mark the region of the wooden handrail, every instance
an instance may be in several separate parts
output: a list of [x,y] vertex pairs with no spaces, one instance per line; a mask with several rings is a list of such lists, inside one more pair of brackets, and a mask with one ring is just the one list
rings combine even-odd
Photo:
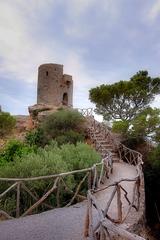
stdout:
[[[64,189],[69,192],[73,195],[70,200],[66,205],[66,206],[70,206],[73,202],[75,199],[80,197],[84,200],[84,196],[81,196],[79,193],[80,190],[83,182],[88,178],[89,185],[87,186],[91,186],[91,189],[94,190],[98,187],[101,182],[101,180],[105,174],[104,168],[105,162],[102,158],[102,161],[99,163],[95,163],[92,167],[84,169],[76,170],[68,172],[57,174],[50,175],[46,176],[33,177],[29,178],[0,178],[0,181],[8,183],[13,182],[15,182],[3,192],[0,194],[0,198],[4,197],[8,193],[13,190],[16,191],[17,196],[16,199],[16,217],[23,216],[27,216],[25,215],[29,214],[36,208],[40,205],[42,205],[50,209],[54,207],[48,205],[50,204],[44,202],[49,196],[51,193],[55,192],[57,204],[55,205],[59,206],[59,190],[62,184],[63,186],[64,184]],[[33,193],[29,188],[25,186],[25,183],[32,182],[30,181],[49,180],[47,179],[53,180],[54,184],[52,188],[40,198]],[[65,185],[64,178],[71,175],[79,174],[82,173],[86,173],[85,175],[78,185],[74,193],[72,190],[71,190]],[[28,210],[21,214],[20,207],[20,197],[21,189],[29,194],[32,199],[37,201],[31,206],[30,206]],[[100,172],[97,171],[97,167],[98,167],[101,166],[101,168]],[[7,216],[11,217],[6,212],[6,216]],[[89,177],[92,175],[92,178]]]
[[[110,131],[102,123],[98,123],[92,116],[88,120],[90,123],[90,127],[88,131],[91,138],[97,151],[102,152],[102,146],[100,142],[96,137],[96,133],[99,133],[107,143],[111,144],[118,152],[121,160],[126,160],[130,165],[134,164],[137,170],[137,175],[133,178],[121,179],[107,186],[96,189],[89,190],[88,193],[89,197],[88,198],[88,202],[89,200],[91,205],[89,210],[87,210],[87,214],[91,211],[93,205],[95,207],[95,202],[93,201],[94,195],[92,194],[105,190],[109,188],[114,187],[114,189],[108,202],[107,202],[105,210],[103,211],[104,217],[103,222],[110,221],[114,223],[123,223],[129,214],[133,206],[138,212],[139,206],[139,199],[140,195],[139,192],[139,188],[142,171],[141,165],[143,164],[142,158],[142,154],[138,152],[127,147],[114,139]],[[118,219],[112,219],[108,214],[108,210],[115,196],[117,196],[117,207]],[[91,234],[90,237],[94,239],[94,235],[97,229],[101,230],[109,237],[108,227],[104,229],[107,225],[102,225],[102,217],[95,228],[91,230],[89,226],[88,227]],[[132,199],[131,201],[128,199],[127,192],[121,185],[122,182],[134,182]],[[126,214],[123,216],[122,208],[121,195],[122,190],[126,199],[129,205],[129,207]],[[127,232],[123,232],[122,236],[130,236],[130,239],[144,239],[140,237],[132,234],[126,231]],[[136,194],[138,201],[138,207],[134,203]],[[88,216],[88,222],[93,221],[89,218],[93,215],[90,213]],[[104,154],[109,155],[110,151],[106,150]],[[85,232],[86,234],[86,229]]]
[[131,233],[124,229],[120,227],[116,224],[112,223],[109,219],[106,219],[106,218],[103,211],[102,210],[96,199],[92,194],[89,190],[88,193],[88,202],[90,203],[88,206],[89,211],[87,211],[87,213],[86,220],[87,218],[86,225],[85,234],[84,236],[86,240],[89,235],[91,239],[95,239],[95,229],[93,228],[92,219],[92,213],[93,209],[92,205],[97,210],[99,219],[99,225],[96,230],[97,230],[97,232],[101,237],[104,233],[104,232],[106,233],[104,239],[111,239],[111,234],[112,234],[123,237],[123,239],[138,240],[145,240],[144,238],[132,233]]

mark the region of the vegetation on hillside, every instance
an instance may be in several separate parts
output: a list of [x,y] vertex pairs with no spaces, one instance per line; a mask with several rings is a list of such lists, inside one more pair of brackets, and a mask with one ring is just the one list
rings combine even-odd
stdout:
[[5,136],[11,132],[15,126],[16,122],[16,119],[7,112],[0,112],[0,137],[4,137]]
[[[85,124],[84,117],[76,111],[70,110],[61,110],[45,118],[43,122],[35,129],[27,133],[24,142],[15,139],[8,141],[4,148],[0,150],[0,177],[4,178],[30,177],[50,175],[91,167],[95,163],[100,161],[100,155],[92,148],[88,145],[84,143],[85,131]],[[77,186],[84,176],[84,172],[79,174],[71,175],[64,177],[65,184],[69,187],[70,191],[67,191],[63,185],[60,191],[60,196],[61,206],[65,205],[66,203],[72,197],[71,191],[74,193]],[[49,189],[51,184],[53,184],[53,179],[46,180],[36,181],[26,183],[28,188],[37,196],[41,196]],[[0,202],[0,209],[4,210],[15,217],[16,191],[13,190],[7,194],[7,198],[3,197]],[[22,190],[20,200],[23,207],[20,212],[24,212],[27,208],[33,204],[33,199],[24,191]],[[52,194],[47,200],[48,203],[56,207],[56,194]],[[80,191],[83,196],[86,193],[87,187],[87,179],[82,185]],[[10,183],[2,182],[0,186],[0,192],[2,192],[10,186]],[[38,212],[46,210],[46,209],[43,205],[34,211]]]
[[157,108],[152,109],[151,107],[148,107],[135,116],[135,118],[131,120],[125,120],[115,121],[114,120],[112,129],[114,132],[118,132],[122,134],[123,134],[124,137],[128,139],[134,139],[134,138],[138,140],[140,139],[145,141],[147,138],[153,141],[154,141],[158,142],[160,139],[160,130],[159,132],[160,126],[160,109],[155,109]]
[[43,147],[47,144],[53,139],[57,141],[58,145],[61,145],[67,143],[71,143],[76,144],[76,142],[82,142],[84,141],[85,131],[85,122],[84,118],[78,111],[72,110],[60,110],[48,116],[47,116],[37,129],[30,132],[26,135],[26,142],[31,145],[35,145]]
[[[100,161],[100,155],[93,149],[88,145],[83,143],[71,144],[65,144],[58,148],[57,142],[53,141],[49,145],[44,148],[39,148],[36,153],[33,152],[23,155],[23,157],[18,156],[13,161],[7,162],[0,166],[0,177],[10,178],[13,177],[26,177],[50,175],[91,167],[95,163]],[[67,191],[63,184],[60,192],[61,206],[62,206],[71,199],[72,194],[69,192],[71,191],[75,192],[77,186],[84,176],[85,173],[80,173],[78,174],[70,175],[64,178],[63,178],[70,191]],[[53,185],[53,179],[46,180],[40,180],[28,182],[26,183],[27,187],[39,197],[43,195],[50,186]],[[11,191],[7,196],[2,198],[0,202],[0,209],[4,210],[13,216],[15,216],[16,196],[16,191]],[[22,191],[21,194],[21,205],[23,205],[23,209],[20,210],[23,212],[27,209],[33,204],[33,200],[27,193]],[[48,197],[47,202],[56,208],[56,194],[52,194],[52,195]],[[83,196],[86,194],[87,186],[87,179],[81,187],[80,192]],[[2,182],[0,188],[0,192],[2,192],[10,186],[8,183]],[[36,208],[35,212],[43,211],[46,209],[41,207],[37,209]]]

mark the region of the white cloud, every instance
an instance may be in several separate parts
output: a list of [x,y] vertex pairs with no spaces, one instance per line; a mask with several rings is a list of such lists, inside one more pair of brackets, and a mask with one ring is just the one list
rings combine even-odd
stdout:
[[152,21],[154,21],[160,14],[160,0],[156,0],[155,2],[150,9],[148,13],[148,18]]
[[[112,0],[102,0],[98,2],[95,0],[68,0],[67,3],[67,8],[66,10],[68,14],[69,24],[65,26],[65,31],[66,35],[74,37],[74,38],[85,39],[93,34],[95,38],[95,26],[97,26],[98,22],[102,20],[101,24],[105,24],[105,28],[111,27],[113,22],[117,17],[120,11],[120,8],[119,3]],[[87,17],[88,11],[92,11],[93,9],[97,11],[96,12],[95,19],[94,23],[90,22],[90,23],[87,22],[88,16]],[[103,18],[102,17],[104,18],[100,20],[99,18]],[[95,14],[95,12],[92,13]],[[106,31],[106,29],[103,30]]]
[[[35,12],[34,18],[36,15],[36,3],[37,1],[20,1],[18,0],[13,2],[9,1],[2,1],[0,3],[0,32],[1,30],[0,39],[0,53],[1,57],[0,68],[0,73],[6,75],[11,75],[15,78],[23,80],[29,83],[33,82],[35,78],[35,70],[39,64],[48,60],[52,58],[51,54],[49,49],[32,37],[32,30],[37,26],[32,26],[32,22],[33,20],[29,14],[30,13]],[[44,1],[38,1],[38,5],[40,9],[40,6],[44,11]],[[47,4],[46,7],[50,7]],[[46,3],[50,1],[45,1]],[[52,45],[54,44],[52,41]]]
[[[49,35],[47,39],[43,36],[36,34],[38,30],[43,34],[43,30],[41,27],[47,18],[54,15],[57,4],[61,3],[66,6],[67,18],[65,29],[66,33],[72,37],[83,37],[87,38],[91,33],[95,34],[94,24],[90,25],[85,23],[84,16],[93,5],[95,8],[99,8],[99,16],[104,16],[107,21],[105,24],[112,26],[111,21],[117,17],[118,11],[118,4],[111,0],[102,0],[98,2],[94,0],[29,0],[25,1],[21,0],[0,0],[0,73],[2,77],[4,75],[11,79],[22,81],[26,84],[35,84],[37,77],[37,67],[41,64],[47,62],[56,62],[64,65],[64,72],[73,75],[74,84],[75,102],[80,107],[88,107],[91,105],[88,99],[88,91],[90,88],[95,86],[95,83],[100,84],[96,78],[97,76],[91,77],[86,66],[84,64],[83,56],[85,50],[78,47],[75,49],[71,46],[66,47],[64,40],[58,42],[58,33],[55,39],[49,32]],[[12,97],[1,95],[0,98],[5,102],[12,103],[12,112],[16,112],[28,103],[25,98],[24,103]],[[112,80],[116,73],[108,73],[108,76],[106,73],[106,79]],[[50,29],[52,25],[48,26]]]

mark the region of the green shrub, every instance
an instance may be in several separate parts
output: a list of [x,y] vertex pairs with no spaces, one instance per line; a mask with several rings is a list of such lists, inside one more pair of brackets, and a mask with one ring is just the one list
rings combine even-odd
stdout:
[[125,120],[122,121],[122,120],[118,121],[115,121],[113,122],[112,131],[115,132],[123,134],[125,136],[127,133],[129,126],[129,121]]
[[34,149],[30,147],[18,140],[10,140],[6,145],[4,149],[1,150],[0,155],[0,164],[2,164],[6,162],[14,161],[17,157],[21,157],[28,154],[28,153],[33,152]]
[[35,145],[39,147],[44,147],[47,143],[48,145],[51,140],[56,140],[59,146],[63,144],[69,143],[77,144],[75,143],[84,141],[85,127],[84,123],[85,121],[83,116],[78,112],[74,110],[66,110],[62,109],[58,111],[48,116],[47,115],[41,124],[40,124],[39,128],[31,131],[27,133],[25,139],[26,143],[30,145],[30,146],[34,146]]
[[77,143],[77,145],[69,144],[62,145],[61,147],[58,147],[56,141],[52,141],[50,145],[47,146],[43,149],[39,148],[36,153],[33,151],[25,155],[24,152],[19,151],[19,147],[17,151],[17,156],[14,160],[14,162],[9,162],[4,165],[0,167],[0,177],[26,177],[46,175],[75,170],[92,166],[95,162],[99,161],[100,157],[98,153],[93,149],[89,146],[83,143]]
[[45,119],[41,126],[44,131],[45,135],[50,139],[56,138],[58,136],[64,135],[65,133],[71,130],[74,131],[81,133],[85,132],[84,131],[84,119],[82,115],[77,111],[73,110],[61,110],[52,114],[45,118]]
[[46,138],[45,139],[44,131],[40,128],[36,128],[38,129],[35,129],[27,133],[25,137],[25,141],[28,145],[33,146],[44,147],[48,142]]
[[12,116],[11,117],[10,113],[4,112],[0,112],[0,136],[3,137],[11,132],[13,128],[14,128],[16,123],[16,119]]
[[[8,177],[6,178],[15,177],[27,177],[48,175],[80,169],[90,167],[95,163],[100,160],[100,155],[93,149],[90,146],[83,143],[77,143],[77,145],[71,144],[65,144],[58,148],[56,141],[52,141],[50,145],[46,145],[44,149],[39,148],[36,153],[33,152],[23,156],[23,158],[20,157],[15,159],[14,162],[8,162],[4,165],[0,167],[0,177]],[[53,178],[48,180],[41,180],[29,182],[26,183],[27,187],[39,196],[42,196],[47,190],[53,186]],[[66,184],[74,193],[77,185],[86,173],[80,173],[78,174],[70,175],[63,178]],[[2,206],[2,209],[8,210],[10,213],[15,197],[15,192],[12,192],[8,195],[11,200],[5,204],[5,198],[0,202],[0,206]],[[66,187],[62,186],[60,192],[60,199],[62,204],[61,206],[65,205],[71,197],[71,193],[66,191]],[[23,210],[27,209],[31,204],[32,200],[26,193],[22,191],[21,196],[21,204],[23,204]],[[53,193],[47,200],[52,206],[56,206],[56,197]],[[0,192],[3,192],[8,186],[7,184],[2,182],[0,186]],[[81,194],[84,194],[87,188],[87,180],[82,186],[81,190]],[[45,210],[43,207],[43,209],[39,208],[37,211]],[[13,216],[16,214],[13,212]]]
[[55,139],[57,142],[59,146],[67,143],[74,144],[76,144],[78,142],[83,142],[84,140],[84,135],[80,133],[76,132],[72,130],[68,130],[70,131],[65,132],[65,134],[61,135],[56,137]]

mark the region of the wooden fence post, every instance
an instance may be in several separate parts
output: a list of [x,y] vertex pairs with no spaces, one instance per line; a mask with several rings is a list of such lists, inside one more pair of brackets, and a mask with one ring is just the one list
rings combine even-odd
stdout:
[[121,194],[121,188],[119,184],[117,186],[117,203],[118,217],[118,221],[121,222],[122,222],[122,209]]
[[20,215],[20,188],[21,182],[18,182],[17,185],[17,191],[16,204],[16,217],[17,219]]

